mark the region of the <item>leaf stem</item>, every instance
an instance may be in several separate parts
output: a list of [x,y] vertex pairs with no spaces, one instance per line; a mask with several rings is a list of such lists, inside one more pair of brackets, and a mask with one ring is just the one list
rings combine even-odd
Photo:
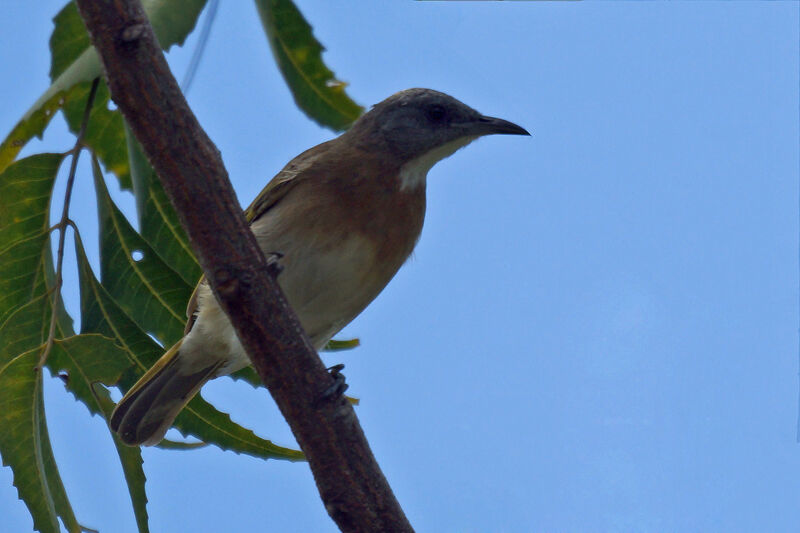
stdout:
[[55,227],[59,229],[59,238],[57,252],[57,260],[54,285],[52,289],[53,299],[47,340],[34,370],[38,372],[45,364],[54,343],[58,308],[60,301],[63,279],[62,275],[66,230],[67,226],[70,225],[69,216],[69,209],[79,156],[83,145],[83,141],[99,83],[99,77],[94,79],[89,93],[80,128],[75,145],[71,151],[71,164],[67,182],[61,219]]

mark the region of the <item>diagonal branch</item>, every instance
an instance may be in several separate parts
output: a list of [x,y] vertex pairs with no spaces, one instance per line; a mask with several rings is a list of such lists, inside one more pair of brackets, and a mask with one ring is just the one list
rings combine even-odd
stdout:
[[147,154],[179,216],[215,294],[234,325],[241,342],[288,423],[307,458],[328,513],[343,531],[413,531],[370,450],[354,411],[342,395],[326,399],[324,393],[336,383],[316,354],[274,279],[237,202],[218,151],[197,122],[168,67],[139,0],[78,0],[78,7],[103,62],[110,93]]

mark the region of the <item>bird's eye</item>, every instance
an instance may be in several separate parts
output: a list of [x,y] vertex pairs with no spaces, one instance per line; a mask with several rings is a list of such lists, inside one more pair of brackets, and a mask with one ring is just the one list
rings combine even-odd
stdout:
[[430,120],[434,122],[441,122],[445,118],[446,112],[444,108],[440,105],[434,105],[427,109],[427,115]]

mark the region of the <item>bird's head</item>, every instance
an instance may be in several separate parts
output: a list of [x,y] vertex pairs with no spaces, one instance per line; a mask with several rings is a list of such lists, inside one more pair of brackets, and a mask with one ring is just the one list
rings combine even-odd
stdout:
[[458,100],[444,93],[428,89],[415,88],[402,91],[377,104],[350,127],[347,134],[363,146],[380,149],[398,160],[401,166],[401,175],[404,187],[410,187],[424,182],[425,175],[434,164],[479,137],[494,134],[530,135],[525,129],[506,120],[485,116]]

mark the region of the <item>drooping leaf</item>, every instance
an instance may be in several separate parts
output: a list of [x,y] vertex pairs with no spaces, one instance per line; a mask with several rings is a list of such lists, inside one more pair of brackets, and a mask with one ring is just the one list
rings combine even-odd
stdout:
[[36,108],[29,111],[24,118],[19,121],[0,144],[0,172],[6,169],[15,159],[18,154],[28,141],[34,137],[41,137],[46,127],[55,114],[63,105],[67,99],[73,98],[78,89],[74,88],[67,90],[55,91],[40,102]]
[[[46,425],[41,389],[41,373],[35,373],[34,368],[49,328],[51,305],[47,287],[52,285],[53,273],[49,229],[49,203],[56,174],[63,159],[62,154],[41,154],[23,159],[8,167],[0,176],[0,366],[5,369],[0,371],[0,427],[4,427],[0,441],[0,450],[4,463],[11,466],[20,495],[30,509],[36,527],[42,531],[51,530],[55,516],[59,517],[70,532],[79,532],[80,528],[68,499],[53,456]],[[60,301],[56,335],[61,336],[71,333],[71,321]]]
[[0,327],[0,428],[0,455],[3,459],[3,464],[11,467],[20,498],[25,502],[34,520],[34,527],[40,531],[59,531],[57,517],[61,517],[69,531],[78,533],[80,529],[67,496],[55,462],[46,426],[42,393],[42,373],[33,371],[47,335],[51,307],[48,296],[43,294],[16,308]]
[[332,339],[327,343],[323,349],[325,351],[335,352],[336,351],[341,351],[354,349],[360,346],[360,341],[357,337],[353,339]]
[[32,516],[35,530],[45,533],[58,533],[60,529],[53,499],[44,465],[43,440],[39,418],[44,415],[41,406],[41,374],[32,372],[39,358],[39,348],[17,355],[0,367],[0,390],[5,391],[0,396],[0,427],[4,428],[0,433],[0,453],[3,459],[3,465],[11,467],[14,475],[14,484],[18,489],[19,496],[26,504]]
[[[148,501],[145,489],[146,479],[142,465],[143,461],[140,447],[130,446],[125,445],[115,433],[111,432],[112,437],[122,466],[123,472],[129,492],[139,533],[149,533],[148,515],[146,506]],[[115,405],[106,389],[100,385],[94,384],[95,394],[106,419],[109,420]]]
[[101,277],[103,286],[120,307],[145,331],[153,334],[165,344],[171,345],[183,336],[186,306],[194,288],[188,284],[164,262],[150,246],[131,226],[109,196],[102,173],[97,162],[94,158],[92,163],[96,190],[100,231]]
[[[111,338],[124,350],[129,362],[129,368],[123,375],[119,384],[123,390],[129,389],[135,382],[165,351],[143,331],[133,321],[96,280],[87,261],[80,239],[76,237],[76,253],[78,258],[81,295],[82,332],[95,332]],[[264,458],[277,458],[293,460],[302,460],[302,452],[278,446],[233,422],[227,414],[218,410],[197,395],[186,407],[177,418],[174,426],[185,435],[190,435],[221,448]]]
[[41,269],[43,255],[49,257],[49,204],[56,175],[63,158],[62,154],[39,154],[21,160],[8,167],[0,176],[0,325],[17,308],[45,291],[45,277]]
[[[51,85],[27,111],[0,145],[0,173],[15,159],[24,145],[34,136],[41,135],[56,111],[69,101],[81,101],[80,97],[72,91],[76,85],[90,82],[95,78],[102,75],[100,60],[94,48],[88,45],[83,27],[76,24],[74,16],[67,7],[54,19],[57,25],[50,46],[59,50],[52,62],[51,73],[57,74]],[[207,0],[151,0],[143,3],[157,37],[163,48],[167,50],[174,44],[182,44],[194,26]],[[103,153],[115,153],[112,147],[119,147],[124,135],[121,131],[112,132],[106,127],[110,144],[109,150],[97,150]],[[111,163],[103,161],[109,169],[114,170],[120,162],[117,158]]]
[[[109,110],[110,95],[106,83],[102,81],[98,86],[89,121],[82,140],[102,162],[105,168],[116,175],[123,190],[131,190],[132,186],[123,119],[119,110]],[[77,135],[80,130],[86,103],[92,82],[82,82],[70,89],[70,97],[66,99],[62,109],[70,131]]]
[[181,276],[186,283],[193,287],[201,277],[202,271],[194,256],[187,236],[154,171],[147,161],[138,143],[129,128],[126,127],[126,135],[134,192],[136,199],[141,235],[170,267]]
[[294,97],[297,106],[312,119],[321,125],[337,131],[344,130],[362,114],[363,108],[354,102],[345,92],[346,84],[335,78],[335,74],[326,66],[321,57],[324,49],[312,32],[312,28],[291,0],[255,0],[273,54],[281,72]]
[[[93,388],[99,388],[99,383],[111,384],[117,381],[126,367],[124,360],[116,354],[120,349],[110,339],[97,335],[79,335],[55,341],[47,361],[47,366],[54,375],[64,376],[67,390],[73,393],[77,399],[83,402],[93,414],[105,415],[98,401],[104,399],[93,392]],[[54,457],[50,451],[50,458],[45,464],[49,479],[58,474]],[[61,517],[59,499],[60,491],[56,491],[51,488],[58,513]],[[61,480],[59,476],[56,483],[50,480],[50,487],[62,487]],[[107,391],[103,389],[105,393],[104,400],[114,406]],[[83,530],[75,523],[75,528],[68,528],[76,533]],[[46,435],[47,430],[43,423],[42,434]],[[123,471],[125,471],[125,465],[123,460]],[[67,498],[64,492],[63,499]]]
[[47,362],[47,366],[53,373],[64,376],[66,388],[85,404],[91,413],[103,415],[103,411],[93,388],[94,384],[101,383],[108,385],[116,384],[129,366],[123,351],[112,339],[96,334],[80,334],[56,341]]

